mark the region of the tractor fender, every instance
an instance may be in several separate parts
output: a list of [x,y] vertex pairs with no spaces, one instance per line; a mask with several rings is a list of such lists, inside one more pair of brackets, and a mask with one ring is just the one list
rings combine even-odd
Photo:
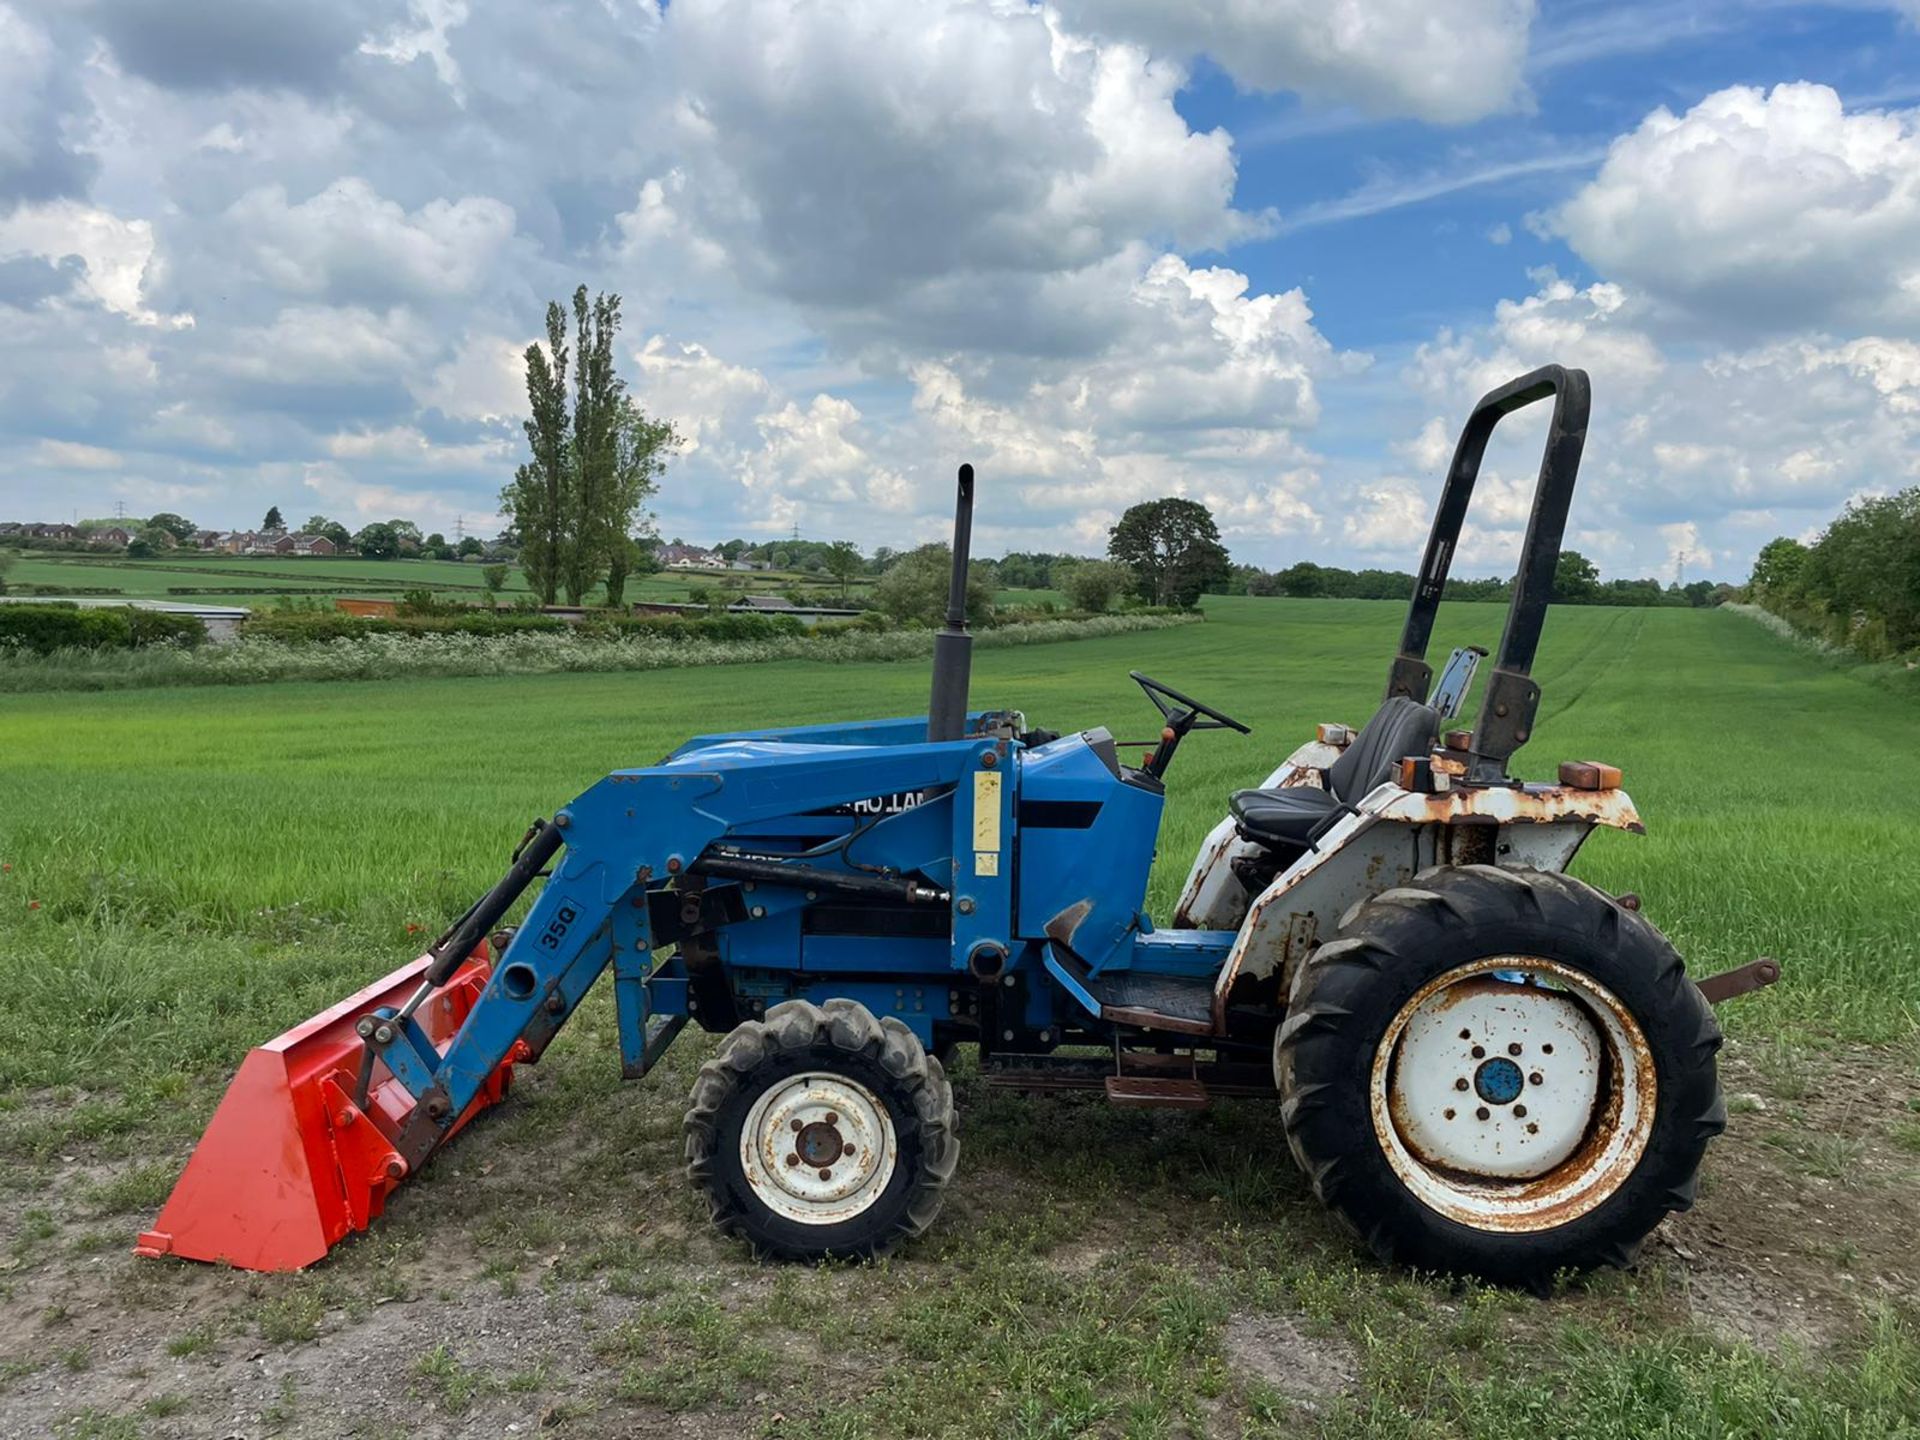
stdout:
[[1374,791],[1321,837],[1318,846],[1284,872],[1246,906],[1237,937],[1217,980],[1214,1004],[1216,1024],[1224,1024],[1228,998],[1236,984],[1284,1000],[1298,966],[1337,931],[1342,916],[1355,905],[1386,890],[1408,884],[1418,872],[1435,865],[1495,864],[1508,869],[1563,871],[1598,825],[1644,834],[1644,826],[1627,793],[1538,785],[1416,793],[1388,784]]

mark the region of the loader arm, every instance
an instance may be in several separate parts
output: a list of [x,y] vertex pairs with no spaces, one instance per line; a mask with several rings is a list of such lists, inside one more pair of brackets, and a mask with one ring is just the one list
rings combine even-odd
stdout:
[[[476,1114],[504,1097],[514,1064],[536,1061],[609,965],[614,969],[624,1073],[644,1075],[699,1005],[694,978],[679,955],[656,961],[655,952],[739,922],[776,920],[827,895],[885,895],[938,907],[959,945],[1010,924],[1010,879],[973,883],[965,906],[947,907],[957,854],[971,856],[972,809],[925,807],[884,821],[906,843],[887,853],[893,870],[854,865],[843,855],[764,855],[755,828],[892,793],[947,794],[970,771],[999,777],[1013,742],[985,737],[930,744],[897,721],[712,738],[649,768],[612,772],[526,836],[504,877],[413,964],[250,1054],[154,1227],[142,1237],[140,1250],[270,1270],[300,1269],[381,1213],[387,1196]],[[485,939],[540,878],[546,880],[502,954],[488,958]],[[1010,806],[1012,786],[995,786],[996,805]]]

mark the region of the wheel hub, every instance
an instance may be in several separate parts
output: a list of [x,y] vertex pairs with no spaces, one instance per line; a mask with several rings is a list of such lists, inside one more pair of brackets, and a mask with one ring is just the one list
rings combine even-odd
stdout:
[[1525,1078],[1518,1065],[1506,1057],[1497,1057],[1484,1061],[1475,1072],[1474,1087],[1480,1098],[1496,1105],[1507,1105],[1517,1100],[1524,1086]]
[[784,1218],[812,1225],[838,1224],[865,1212],[882,1194],[895,1171],[897,1147],[891,1118],[884,1104],[866,1087],[844,1075],[816,1073],[801,1074],[773,1084],[754,1102],[740,1135],[742,1171],[762,1202]]
[[1485,1229],[1530,1230],[1558,1224],[1597,1205],[1630,1174],[1645,1146],[1652,1124],[1654,1073],[1639,1026],[1613,995],[1573,968],[1540,959],[1500,957],[1468,963],[1433,980],[1407,1002],[1381,1039],[1373,1069],[1374,1127],[1390,1163],[1424,1204],[1451,1218]]

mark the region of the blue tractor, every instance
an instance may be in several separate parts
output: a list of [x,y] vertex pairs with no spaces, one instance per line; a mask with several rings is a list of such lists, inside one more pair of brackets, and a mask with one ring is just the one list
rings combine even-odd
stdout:
[[[1491,392],[1476,406],[1456,449],[1380,709],[1362,726],[1323,725],[1256,786],[1235,792],[1193,863],[1174,913],[1156,922],[1143,908],[1171,764],[1195,731],[1248,728],[1223,710],[1135,672],[1160,719],[1156,748],[1136,766],[1104,728],[1048,734],[1011,709],[969,710],[964,591],[974,477],[961,467],[949,621],[938,637],[929,715],[695,737],[655,765],[611,773],[526,835],[505,877],[412,966],[252,1055],[251,1099],[237,1083],[142,1250],[273,1268],[307,1263],[378,1214],[387,1194],[545,1049],[592,986],[611,971],[626,1075],[644,1077],[689,1022],[723,1037],[695,1083],[685,1121],[686,1166],[719,1228],[785,1260],[878,1256],[933,1222],[962,1149],[944,1057],[971,1044],[986,1085],[1104,1093],[1114,1105],[1198,1108],[1223,1095],[1279,1102],[1289,1145],[1317,1194],[1387,1260],[1532,1284],[1562,1268],[1624,1262],[1664,1214],[1689,1206],[1705,1146],[1724,1124],[1709,1000],[1631,896],[1611,896],[1563,872],[1594,827],[1643,828],[1615,770],[1592,761],[1563,764],[1553,785],[1514,780],[1507,761],[1531,737],[1541,695],[1531,673],[1587,426],[1586,374],[1547,366]],[[1488,437],[1505,414],[1550,397],[1553,412],[1510,612],[1471,728],[1455,724],[1484,651],[1457,651],[1435,684],[1426,645]],[[1706,983],[1715,999],[1773,978],[1763,961]],[[520,926],[497,930],[522,892],[545,880]]]

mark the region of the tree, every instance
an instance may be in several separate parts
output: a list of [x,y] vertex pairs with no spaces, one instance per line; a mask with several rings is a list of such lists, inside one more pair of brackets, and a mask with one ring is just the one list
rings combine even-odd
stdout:
[[478,538],[473,536],[466,536],[460,541],[456,551],[457,555],[463,559],[472,556],[477,556],[484,553],[484,547]]
[[[172,531],[164,527],[150,524],[141,530],[136,538],[147,545],[149,553],[167,551],[175,549],[179,543]],[[131,555],[131,544],[128,551]]]
[[562,528],[567,499],[568,459],[566,376],[569,359],[565,315],[556,301],[547,310],[547,349],[535,342],[524,352],[530,416],[523,424],[533,459],[517,468],[513,482],[502,491],[502,508],[520,542],[520,561],[531,589],[542,605],[554,604],[558,591],[563,544]]
[[1184,498],[1170,497],[1131,506],[1110,532],[1109,558],[1134,573],[1136,593],[1150,604],[1192,605],[1207,588],[1225,583],[1231,564],[1212,516],[1204,505]]
[[323,536],[340,548],[352,544],[351,532],[342,524],[322,515],[313,515],[301,527],[299,533],[304,535]]
[[367,558],[389,559],[398,555],[400,548],[400,539],[391,523],[374,522],[366,526],[352,538],[361,555]]
[[0,552],[0,595],[4,595],[6,591],[6,576],[13,563],[14,557],[11,553]]
[[275,505],[269,508],[263,520],[261,528],[266,531],[281,531],[285,529],[285,524],[279,507]]
[[860,573],[864,567],[864,562],[856,545],[850,541],[842,540],[834,542],[827,551],[825,562],[828,573],[840,582],[841,600],[846,600],[850,580]]
[[[925,545],[900,557],[875,585],[874,598],[880,609],[898,620],[938,625],[945,619],[953,556],[946,543]],[[993,589],[987,580],[982,566],[970,565],[966,593],[967,616],[970,623],[982,623],[992,616]]]
[[1597,598],[1599,590],[1599,577],[1597,569],[1592,562],[1579,552],[1572,550],[1563,550],[1559,556],[1553,576],[1551,597],[1554,603],[1588,603]]
[[1231,559],[1225,548],[1217,542],[1201,540],[1191,545],[1171,564],[1165,581],[1166,603],[1183,608],[1190,608],[1197,604],[1202,594],[1225,594],[1231,571]]
[[425,537],[424,544],[428,549],[443,549],[448,548],[443,532],[432,532]]
[[[551,604],[563,590],[575,605],[618,564],[622,585],[638,557],[626,545],[677,437],[670,423],[650,420],[628,396],[614,366],[614,340],[620,324],[620,297],[604,293],[590,302],[584,285],[573,294],[574,350],[569,357],[566,314],[557,302],[548,306],[546,348],[534,343],[525,353],[530,416],[524,425],[532,456],[502,493],[502,507],[521,542],[521,563],[541,603]],[[570,410],[567,381],[570,357],[574,382]]]
[[170,512],[162,512],[149,518],[148,527],[162,529],[169,533],[176,543],[185,543],[195,534],[197,528],[194,523],[177,514]]
[[496,607],[498,594],[505,589],[509,576],[509,567],[504,564],[490,564],[482,567],[482,578],[489,608]]
[[1796,540],[1786,537],[1778,537],[1763,546],[1754,565],[1749,582],[1755,591],[1782,594],[1791,591],[1800,580],[1808,554],[1808,547]]
[[1070,567],[1054,566],[1053,573],[1059,577],[1059,584],[1074,608],[1097,614],[1108,610],[1119,596],[1133,586],[1133,576],[1126,568],[1110,561],[1085,561]]

